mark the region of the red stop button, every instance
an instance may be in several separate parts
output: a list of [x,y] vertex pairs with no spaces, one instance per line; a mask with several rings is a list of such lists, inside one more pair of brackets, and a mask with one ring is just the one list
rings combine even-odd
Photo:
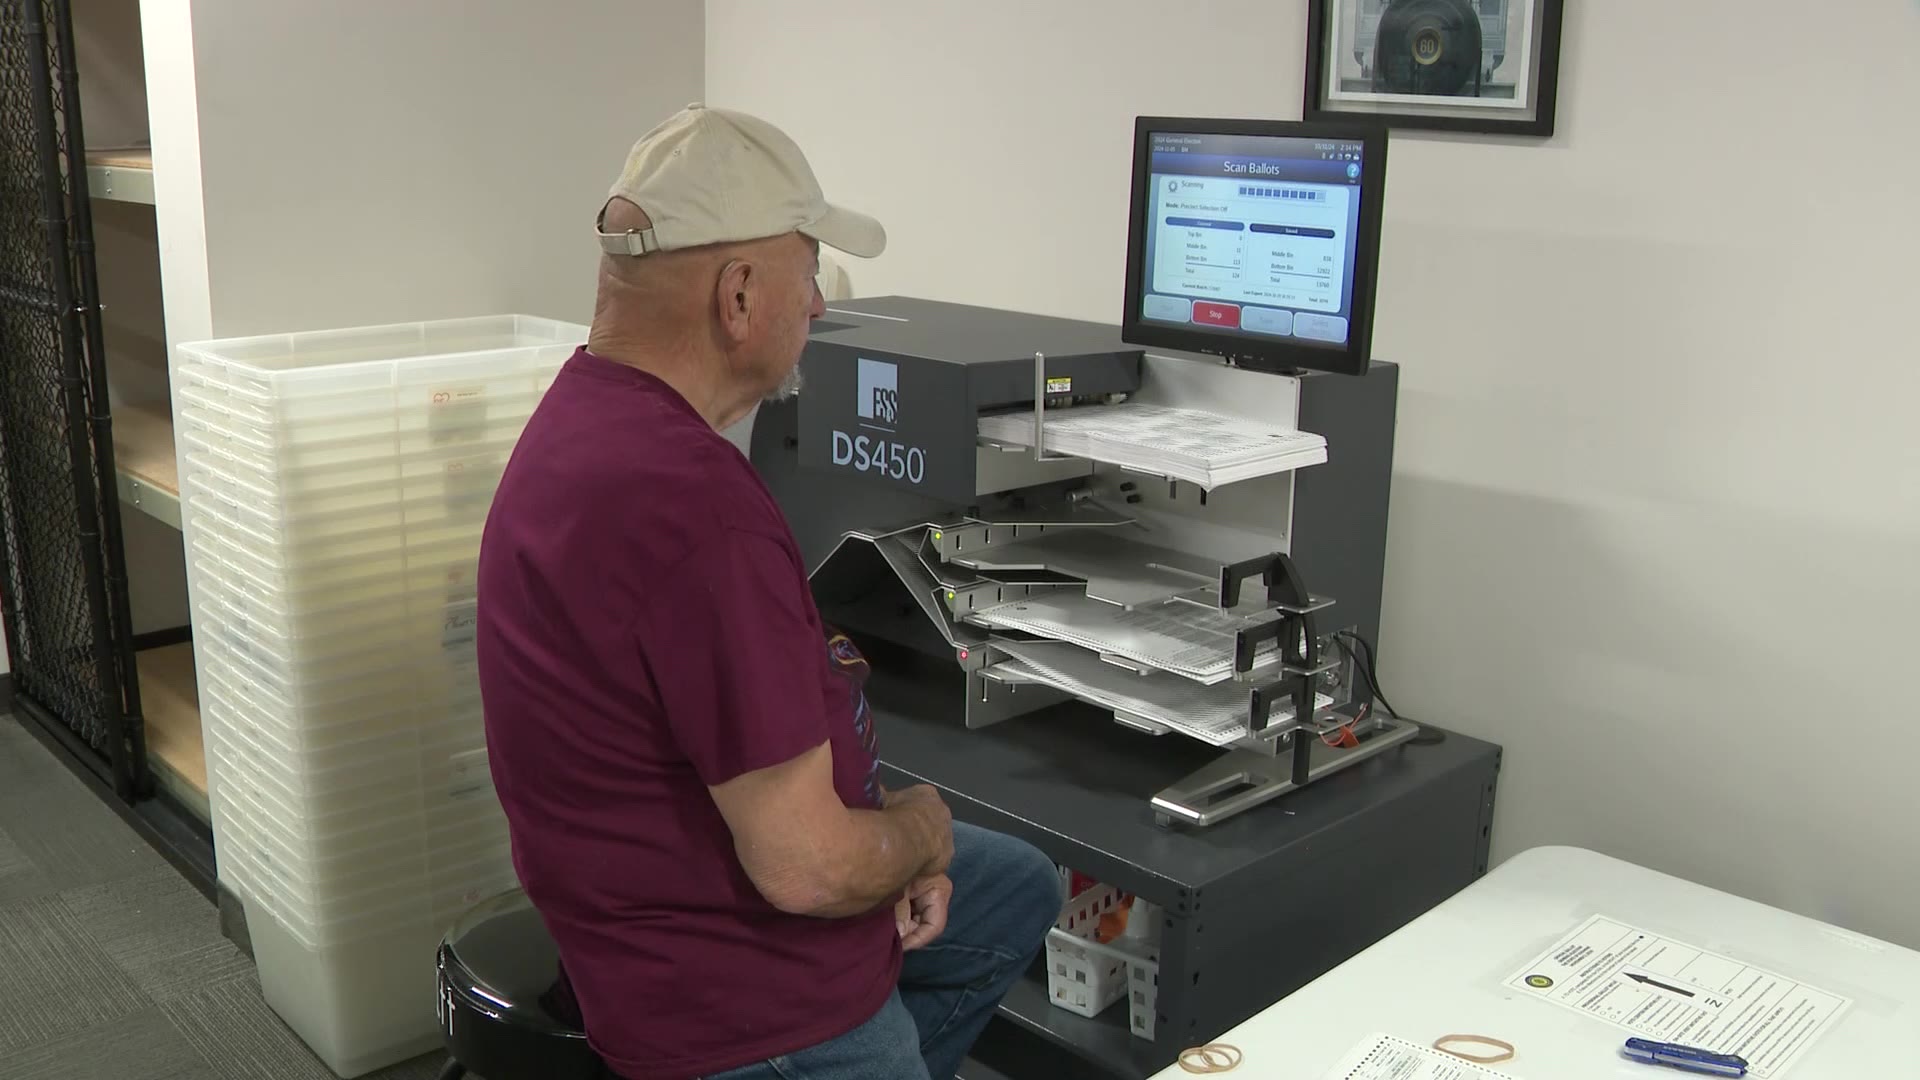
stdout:
[[1240,306],[1231,304],[1203,301],[1194,301],[1191,321],[1202,324],[1232,328],[1238,328],[1240,324]]

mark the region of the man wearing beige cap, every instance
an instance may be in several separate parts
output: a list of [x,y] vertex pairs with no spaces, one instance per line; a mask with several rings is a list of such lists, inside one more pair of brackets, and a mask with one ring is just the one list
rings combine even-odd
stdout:
[[863,690],[867,664],[849,640],[821,624],[797,547],[777,506],[744,457],[719,433],[766,399],[793,395],[809,323],[825,309],[814,279],[820,243],[866,258],[880,254],[886,237],[875,220],[828,204],[797,145],[753,116],[690,105],[637,142],[596,226],[603,255],[590,342],[570,359],[526,427],[491,508],[480,561],[479,656],[492,773],[509,823],[517,872],[555,939],[592,1043],[615,1072],[629,1078],[904,1080],[951,1077],[1006,990],[1031,961],[1061,904],[1054,866],[1026,843],[953,822],[931,787],[884,791],[877,778],[877,732]]

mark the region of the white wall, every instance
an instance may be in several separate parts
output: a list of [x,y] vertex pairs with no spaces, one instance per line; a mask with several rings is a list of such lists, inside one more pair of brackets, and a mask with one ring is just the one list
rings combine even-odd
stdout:
[[[591,220],[630,143],[659,117],[700,95],[703,11],[698,0],[579,0],[558,20],[553,11],[506,0],[300,3],[253,0],[76,0],[75,22],[90,146],[124,145],[152,136],[156,206],[95,203],[109,360],[116,400],[166,400],[166,357],[178,342],[220,336],[517,311],[583,321],[590,312],[596,252]],[[188,619],[180,534],[136,513],[124,514],[136,631],[179,625]]]
[[71,0],[70,8],[76,66],[80,82],[84,133],[89,148],[127,147],[142,144],[148,136],[147,91],[141,61],[141,6],[139,0]]
[[340,0],[323,4],[267,0],[191,0],[211,332],[219,336],[517,311],[583,321],[590,315],[596,259],[591,223],[632,141],[663,116],[700,95],[703,11],[698,0],[575,0],[560,7],[503,0]]
[[[1920,99],[1920,8],[1909,0],[1852,0],[1831,14],[1785,0],[1612,0],[1568,4],[1559,135],[1547,143],[1396,134],[1391,150],[1376,355],[1404,365],[1382,652],[1387,690],[1406,711],[1507,746],[1495,853],[1547,843],[1580,844],[1920,947],[1919,712],[1903,679],[1920,636],[1920,438],[1910,417],[1920,396],[1920,353],[1911,330],[1920,156],[1911,109]],[[707,99],[759,112],[787,128],[810,154],[830,196],[878,214],[890,230],[890,253],[852,272],[861,293],[902,292],[1108,321],[1119,317],[1131,118],[1136,114],[1300,116],[1303,2],[1210,0],[1180,12],[1147,0],[908,5],[878,0],[708,0]]]
[[202,196],[197,73],[194,61],[193,8],[192,0],[141,0],[140,9],[150,131],[154,165],[156,235],[162,272],[165,351],[169,356],[175,343],[211,337],[204,202]]

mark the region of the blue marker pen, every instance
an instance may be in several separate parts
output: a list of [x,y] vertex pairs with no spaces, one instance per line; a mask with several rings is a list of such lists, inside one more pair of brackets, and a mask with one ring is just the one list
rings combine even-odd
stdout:
[[1624,1052],[1630,1058],[1648,1064],[1663,1065],[1678,1069],[1715,1076],[1742,1077],[1747,1074],[1748,1062],[1741,1056],[1730,1054],[1719,1054],[1698,1048],[1637,1038],[1626,1041]]

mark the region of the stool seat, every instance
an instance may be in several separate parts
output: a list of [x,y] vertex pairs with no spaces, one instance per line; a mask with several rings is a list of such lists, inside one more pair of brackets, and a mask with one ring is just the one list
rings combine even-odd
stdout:
[[461,917],[447,933],[438,950],[438,1015],[451,1062],[443,1076],[459,1076],[468,1070],[489,1080],[603,1080],[610,1075],[588,1044],[560,966],[556,945],[523,891],[516,889],[484,901]]

